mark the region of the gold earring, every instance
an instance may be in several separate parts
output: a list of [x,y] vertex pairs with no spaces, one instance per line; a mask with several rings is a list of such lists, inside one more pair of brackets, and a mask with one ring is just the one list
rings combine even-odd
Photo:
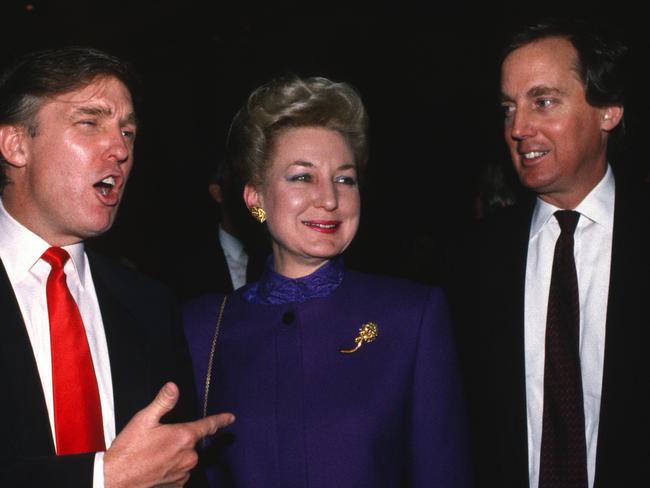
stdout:
[[264,209],[258,206],[253,206],[249,209],[253,218],[259,222],[260,224],[265,222],[267,217],[265,212]]

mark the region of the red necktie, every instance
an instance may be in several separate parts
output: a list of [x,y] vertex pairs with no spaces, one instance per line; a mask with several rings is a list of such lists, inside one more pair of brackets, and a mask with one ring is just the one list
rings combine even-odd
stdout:
[[98,388],[92,360],[84,326],[77,306],[67,286],[64,265],[70,256],[65,250],[57,247],[51,247],[43,254],[42,259],[49,263],[52,269],[47,280],[46,290],[50,330],[55,427],[57,455],[62,455],[101,451],[105,451],[102,416]]

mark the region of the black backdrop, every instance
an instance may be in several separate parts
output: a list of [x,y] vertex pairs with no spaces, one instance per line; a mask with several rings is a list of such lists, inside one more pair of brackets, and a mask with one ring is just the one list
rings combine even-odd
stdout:
[[[110,51],[131,61],[144,79],[144,102],[140,117],[143,125],[136,144],[136,163],[120,215],[112,232],[90,243],[106,252],[124,258],[148,273],[170,282],[163,262],[178,249],[214,228],[214,216],[206,189],[208,175],[219,157],[230,119],[249,91],[274,76],[291,71],[300,75],[320,75],[354,84],[360,90],[368,108],[371,125],[371,154],[363,197],[362,227],[350,259],[363,269],[406,276],[432,282],[436,280],[436,259],[442,242],[472,221],[479,176],[485,165],[507,163],[498,98],[498,53],[507,29],[534,14],[574,15],[581,12],[579,5],[552,11],[550,4],[514,7],[503,4],[476,5],[462,1],[446,3],[444,8],[433,2],[409,6],[392,2],[375,2],[371,8],[355,2],[272,2],[263,3],[184,0],[118,0],[95,2],[88,0],[32,1],[3,0],[0,6],[2,27],[0,62],[29,49],[65,44],[88,44]],[[641,178],[647,171],[643,139],[648,128],[647,71],[649,42],[643,15],[618,3],[604,12],[591,3],[588,15],[620,32],[631,47],[633,68],[627,109],[628,133],[622,164]]]

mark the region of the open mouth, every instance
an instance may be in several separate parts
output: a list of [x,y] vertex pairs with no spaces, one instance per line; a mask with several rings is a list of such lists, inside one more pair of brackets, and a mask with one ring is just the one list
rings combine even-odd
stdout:
[[109,176],[94,185],[94,187],[98,189],[101,194],[105,197],[109,195],[115,186],[115,177]]

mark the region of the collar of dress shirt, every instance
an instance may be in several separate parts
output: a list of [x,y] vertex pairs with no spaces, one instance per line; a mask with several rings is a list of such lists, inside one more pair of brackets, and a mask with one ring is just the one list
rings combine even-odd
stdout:
[[[34,265],[38,262],[44,252],[51,246],[47,242],[14,219],[5,208],[0,197],[0,255],[11,282],[20,282]],[[81,242],[76,244],[63,247],[70,255],[82,288],[85,281],[85,271],[84,244]]]
[[218,230],[219,240],[222,248],[225,255],[232,260],[240,262],[245,255],[243,243],[241,241],[224,230],[220,224]]
[[[613,229],[615,190],[615,182],[613,172],[608,164],[606,173],[602,179],[580,203],[574,210],[578,212],[590,220],[602,226],[611,233]],[[544,201],[537,197],[532,219],[530,237],[535,236],[552,217],[554,212],[561,209]]]

